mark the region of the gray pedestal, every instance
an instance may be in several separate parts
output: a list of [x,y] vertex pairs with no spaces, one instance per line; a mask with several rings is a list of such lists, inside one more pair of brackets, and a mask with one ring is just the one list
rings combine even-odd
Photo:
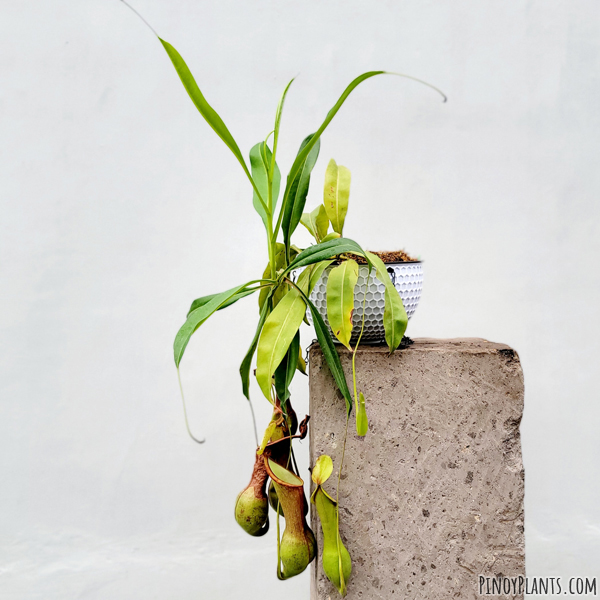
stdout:
[[[356,360],[359,390],[364,392],[370,425],[368,435],[362,439],[355,434],[354,411],[351,416],[340,493],[341,536],[353,559],[353,573],[348,585],[347,600],[478,598],[478,576],[516,576],[525,574],[523,510],[524,480],[519,431],[523,408],[523,376],[517,353],[507,346],[478,339],[437,340],[424,338],[390,356],[385,347],[361,347]],[[310,425],[311,465],[320,454],[329,454],[334,462],[334,474],[324,487],[334,496],[341,456],[345,422],[345,405],[335,386],[317,343],[310,349]],[[311,600],[334,600],[339,594],[323,574],[318,557],[312,568]],[[338,346],[348,383],[352,382],[349,352]],[[316,511],[312,510],[312,526],[320,546],[322,537]]]

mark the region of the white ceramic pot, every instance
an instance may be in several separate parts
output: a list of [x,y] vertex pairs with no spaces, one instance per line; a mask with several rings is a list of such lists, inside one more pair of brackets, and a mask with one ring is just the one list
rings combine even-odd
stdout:
[[[361,343],[380,343],[385,342],[385,334],[383,322],[385,286],[377,278],[373,269],[370,279],[368,290],[366,291],[368,270],[367,265],[359,265],[359,276],[355,290],[354,303],[352,343],[357,341],[362,323],[364,294],[366,290],[365,316],[365,324]],[[421,262],[386,263],[387,271],[401,297],[409,320],[414,314],[421,296],[423,279],[423,268]],[[328,326],[326,303],[326,290],[329,273],[332,267],[328,267],[313,289],[310,298]],[[332,335],[333,340],[337,343],[337,339]],[[308,315],[310,321],[310,311]]]

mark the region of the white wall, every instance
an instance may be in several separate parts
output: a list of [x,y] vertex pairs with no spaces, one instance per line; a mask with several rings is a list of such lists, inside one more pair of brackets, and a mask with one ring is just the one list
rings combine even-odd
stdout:
[[[0,106],[2,206],[0,249],[1,390],[0,585],[2,599],[252,598],[308,598],[308,574],[284,583],[276,581],[274,536],[250,540],[233,521],[233,499],[249,478],[254,443],[248,407],[240,392],[237,369],[255,327],[256,300],[242,302],[215,318],[190,345],[181,367],[193,429],[209,441],[199,448],[186,437],[171,350],[172,339],[192,299],[260,275],[266,259],[260,221],[252,210],[250,189],[236,161],[194,110],[161,47],[148,30],[118,0],[1,1]],[[599,358],[598,255],[600,13],[594,0],[433,1],[183,1],[135,0],[135,7],[184,55],[208,98],[224,118],[245,153],[269,132],[279,94],[290,77],[296,76],[284,114],[279,164],[286,171],[302,138],[315,129],[347,83],[362,71],[381,68],[413,74],[443,87],[451,100],[443,105],[434,93],[409,81],[384,76],[366,82],[351,97],[324,136],[310,204],[317,204],[327,158],[334,157],[353,171],[353,186],[346,234],[372,249],[406,248],[427,261],[423,301],[409,327],[410,336],[479,336],[513,345],[521,356],[526,378],[526,411],[522,429],[526,473],[527,558],[529,575],[597,575],[600,562],[599,456],[597,371]],[[299,414],[306,412],[307,382],[294,385]],[[254,388],[259,423],[264,426],[269,412]]]

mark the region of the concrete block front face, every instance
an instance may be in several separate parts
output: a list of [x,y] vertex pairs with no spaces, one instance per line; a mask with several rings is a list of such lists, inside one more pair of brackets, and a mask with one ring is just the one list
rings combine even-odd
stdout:
[[[386,347],[361,347],[356,358],[358,389],[365,394],[370,432],[362,439],[355,434],[354,411],[351,415],[339,493],[341,535],[351,555],[353,571],[348,586],[347,600],[479,598],[479,577],[525,575],[523,506],[524,480],[519,431],[524,396],[523,377],[518,355],[508,346],[479,339],[436,340],[423,338],[389,356]],[[323,453],[332,456],[335,471],[324,487],[335,498],[345,427],[345,407],[317,343],[310,348],[310,426],[311,464]],[[311,600],[332,600],[340,596],[322,572],[319,553],[312,572]],[[352,382],[350,352],[338,346],[347,381]],[[321,549],[322,534],[315,509],[311,510],[312,527]]]

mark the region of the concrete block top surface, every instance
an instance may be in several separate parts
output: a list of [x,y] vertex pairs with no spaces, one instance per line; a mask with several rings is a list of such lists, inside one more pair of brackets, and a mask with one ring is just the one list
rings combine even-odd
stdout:
[[[351,414],[339,492],[341,535],[353,559],[353,571],[346,598],[477,598],[478,575],[524,575],[524,539],[523,516],[524,474],[521,457],[519,429],[523,408],[523,376],[517,352],[506,345],[475,338],[437,340],[422,338],[390,355],[386,346],[364,346],[359,349],[356,360],[358,391],[365,393],[369,427],[366,437],[357,437]],[[345,429],[345,407],[317,343],[310,348],[311,464],[322,454],[329,454],[334,462],[334,474],[324,487],[335,497]],[[317,565],[313,567],[312,600],[334,599],[337,593]],[[339,354],[347,379],[351,382],[351,353],[338,345]],[[313,513],[311,522],[320,542],[320,524]]]

